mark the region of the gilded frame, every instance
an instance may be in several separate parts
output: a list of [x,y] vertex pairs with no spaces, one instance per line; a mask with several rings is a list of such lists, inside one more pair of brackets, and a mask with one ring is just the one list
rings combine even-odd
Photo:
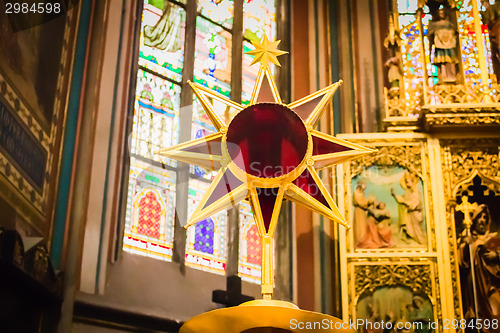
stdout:
[[[376,154],[360,158],[337,167],[336,178],[339,208],[342,213],[346,214],[347,221],[352,221],[352,204],[351,181],[356,173],[364,167],[376,165],[396,165],[417,173],[422,180],[427,232],[427,245],[425,249],[417,247],[377,249],[354,249],[353,244],[352,231],[339,230],[340,264],[340,277],[342,288],[341,300],[344,320],[356,320],[356,305],[362,292],[359,286],[359,281],[363,281],[370,288],[397,286],[403,286],[418,292],[423,292],[415,283],[424,279],[429,280],[430,286],[425,292],[432,304],[434,320],[454,319],[454,302],[448,295],[452,294],[452,280],[450,260],[447,255],[450,247],[446,237],[447,229],[444,214],[444,206],[440,149],[438,140],[425,134],[413,133],[370,133],[372,134],[339,135],[340,138],[356,142],[364,142],[365,146],[379,150]],[[383,283],[376,272],[371,275],[363,276],[359,271],[367,267],[371,270],[386,269],[390,271],[384,278],[388,280]],[[416,273],[411,268],[415,268],[419,275],[410,280],[399,281],[395,269],[407,269],[409,276]],[[437,332],[444,332],[440,325]]]
[[458,238],[455,221],[455,214],[456,198],[459,189],[472,184],[473,179],[478,176],[493,189],[494,187],[500,195],[500,136],[484,137],[476,137],[448,138],[443,138],[439,140],[440,146],[440,155],[443,165],[444,197],[447,235],[446,239],[449,245],[450,251],[450,272],[452,279],[453,301],[454,314],[455,318],[463,319],[461,292],[458,257],[458,246],[457,242]]

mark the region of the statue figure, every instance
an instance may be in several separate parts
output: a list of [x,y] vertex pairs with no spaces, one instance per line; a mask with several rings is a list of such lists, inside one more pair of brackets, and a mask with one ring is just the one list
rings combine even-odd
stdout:
[[356,245],[360,248],[366,248],[373,249],[390,247],[393,245],[392,240],[392,231],[390,227],[390,214],[386,207],[385,202],[381,202],[370,204],[367,210],[368,214],[368,218],[366,222],[366,229],[364,238]]
[[437,17],[430,21],[428,29],[428,33],[431,49],[434,44],[433,63],[438,69],[439,83],[452,83],[456,82],[456,66],[459,62],[456,53],[456,43],[457,45],[456,33],[457,33],[455,28],[449,19],[444,9],[440,8],[437,12]]
[[389,18],[389,31],[387,36],[384,40],[384,46],[388,51],[388,59],[385,64],[388,69],[388,79],[390,83],[390,92],[394,95],[399,95],[400,82],[402,75],[401,54],[400,49],[402,40],[399,34],[399,31],[395,30],[392,14]]
[[367,213],[368,206],[371,202],[365,197],[366,184],[364,180],[360,180],[357,185],[353,195],[354,215],[353,225],[354,239],[354,243],[357,244],[364,239],[366,231]]
[[[483,321],[487,319],[491,320],[495,319],[500,321],[500,237],[497,232],[490,232],[490,225],[491,223],[489,210],[487,206],[482,204],[475,209],[472,216],[472,224],[469,232],[465,232],[462,236],[459,242],[459,261],[461,272],[461,280],[463,299],[464,318],[468,320],[474,318],[482,319]],[[493,333],[499,330],[483,327],[483,332]]]
[[420,191],[418,188],[418,177],[410,173],[406,172],[401,180],[401,186],[405,191],[404,195],[396,195],[393,188],[390,190],[392,195],[399,205],[399,214],[401,237],[402,235],[404,241],[406,237],[413,239],[420,244],[425,244],[426,239],[423,222],[423,208]]
[[482,0],[482,3],[486,10],[481,13],[483,23],[487,25],[489,34],[491,50],[491,59],[493,66],[494,73],[497,79],[497,82],[500,82],[500,2],[496,2],[492,5],[486,0]]

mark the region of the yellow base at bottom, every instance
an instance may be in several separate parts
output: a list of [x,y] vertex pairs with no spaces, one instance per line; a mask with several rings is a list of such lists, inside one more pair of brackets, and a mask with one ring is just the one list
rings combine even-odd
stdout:
[[181,328],[179,333],[261,333],[312,332],[319,333],[324,332],[353,333],[355,332],[348,327],[347,323],[343,323],[340,319],[327,315],[310,311],[302,310],[292,303],[274,300],[254,300],[234,307],[215,310],[196,316],[185,323]]

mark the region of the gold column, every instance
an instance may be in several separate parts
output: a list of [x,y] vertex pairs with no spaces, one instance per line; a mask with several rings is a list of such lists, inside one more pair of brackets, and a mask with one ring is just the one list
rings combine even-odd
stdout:
[[262,295],[264,300],[271,300],[273,292],[273,244],[274,240],[272,236],[267,235],[261,238],[262,244],[262,264],[261,289]]
[[421,39],[421,54],[424,70],[423,68],[424,76],[423,90],[424,100],[424,105],[429,103],[428,96],[428,84],[429,80],[428,79],[427,64],[425,50],[425,44],[422,21],[422,18],[423,8],[419,7],[417,11],[417,25],[419,30],[419,34]]
[[[488,96],[489,89],[488,88],[488,81],[489,77],[486,62],[486,56],[484,50],[484,40],[481,28],[481,19],[479,16],[479,12],[478,7],[477,0],[472,0],[472,12],[474,20],[474,29],[476,37],[476,42],[478,51],[479,63],[482,85],[485,90],[486,96]],[[489,101],[489,98],[485,101]]]

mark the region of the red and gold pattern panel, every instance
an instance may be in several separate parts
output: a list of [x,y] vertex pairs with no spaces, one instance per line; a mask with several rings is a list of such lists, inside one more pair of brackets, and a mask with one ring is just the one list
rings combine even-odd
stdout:
[[162,209],[160,204],[155,194],[151,190],[139,201],[139,218],[137,232],[139,234],[158,239],[160,239],[160,222],[162,213]]
[[247,242],[246,246],[247,254],[247,262],[256,265],[260,265],[262,260],[262,250],[260,238],[258,234],[257,226],[254,223],[247,232],[247,238],[246,236]]

